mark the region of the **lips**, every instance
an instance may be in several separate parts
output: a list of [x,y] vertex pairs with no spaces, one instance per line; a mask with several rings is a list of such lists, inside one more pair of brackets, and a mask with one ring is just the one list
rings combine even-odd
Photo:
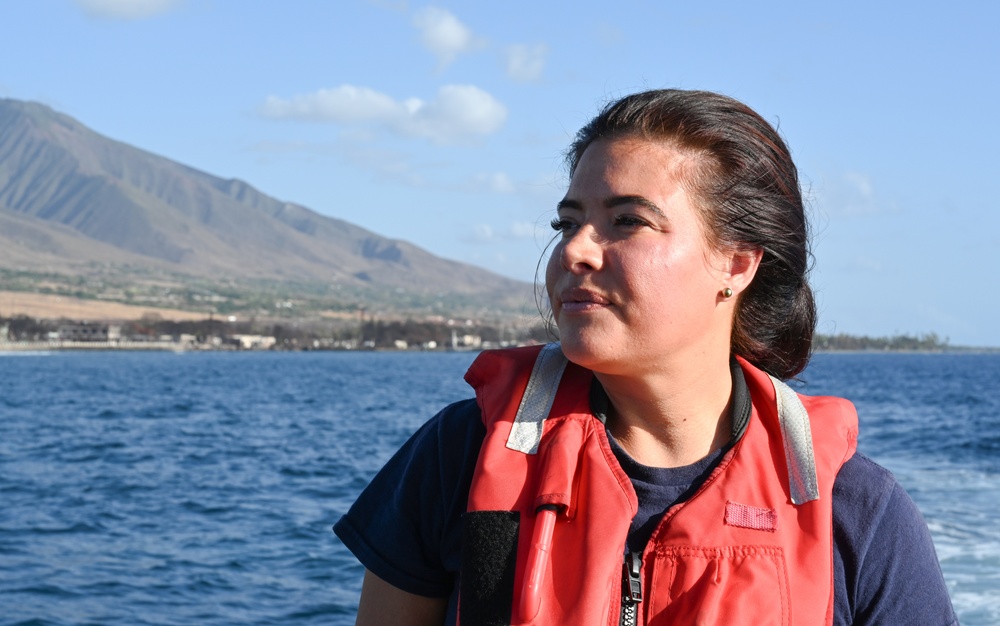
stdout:
[[583,288],[570,288],[560,292],[559,297],[560,308],[563,313],[585,312],[610,306],[611,302],[607,297],[596,291]]

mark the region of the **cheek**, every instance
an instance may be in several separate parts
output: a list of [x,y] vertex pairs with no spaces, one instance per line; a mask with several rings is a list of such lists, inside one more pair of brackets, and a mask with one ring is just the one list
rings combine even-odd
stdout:
[[555,286],[555,283],[561,273],[561,267],[560,260],[562,252],[561,245],[557,243],[552,246],[551,253],[546,264],[545,279],[546,290],[551,300],[552,291]]
[[641,250],[622,259],[624,285],[648,306],[654,309],[666,310],[693,305],[703,298],[704,284],[708,279],[706,269],[699,250],[691,250],[689,246],[670,245],[658,245]]
[[622,281],[634,289],[648,294],[657,293],[662,293],[671,289],[671,282],[679,270],[679,265],[683,257],[676,248],[658,244],[649,246],[635,246],[624,249],[618,260]]

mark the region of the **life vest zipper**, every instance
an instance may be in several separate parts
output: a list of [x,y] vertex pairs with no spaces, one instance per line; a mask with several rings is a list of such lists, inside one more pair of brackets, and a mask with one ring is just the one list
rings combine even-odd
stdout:
[[642,588],[641,573],[642,555],[638,552],[630,551],[625,553],[623,566],[622,583],[622,597],[620,619],[620,626],[637,626],[639,605],[642,601]]

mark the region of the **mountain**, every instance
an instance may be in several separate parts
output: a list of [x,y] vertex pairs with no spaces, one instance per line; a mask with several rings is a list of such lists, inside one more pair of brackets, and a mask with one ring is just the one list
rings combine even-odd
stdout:
[[79,277],[98,268],[105,275],[116,271],[186,277],[199,280],[262,281],[333,287],[355,293],[403,295],[407,301],[454,296],[489,306],[529,307],[532,285],[500,276],[474,266],[443,259],[405,241],[386,238],[342,220],[324,216],[305,207],[272,198],[237,179],[223,179],[103,136],[77,121],[40,104],[0,98],[0,271]]

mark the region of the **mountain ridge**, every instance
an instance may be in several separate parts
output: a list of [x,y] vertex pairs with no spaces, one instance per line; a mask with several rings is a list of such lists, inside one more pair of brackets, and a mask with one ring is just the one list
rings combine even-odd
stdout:
[[531,300],[532,285],[495,274],[482,268],[441,258],[408,242],[384,237],[338,218],[324,216],[304,206],[270,197],[243,180],[221,178],[97,133],[71,117],[40,104],[0,98],[0,269],[74,274],[102,268],[128,267],[200,279],[269,280],[337,285],[352,290],[394,291],[416,296],[459,295],[495,305],[525,308]]

